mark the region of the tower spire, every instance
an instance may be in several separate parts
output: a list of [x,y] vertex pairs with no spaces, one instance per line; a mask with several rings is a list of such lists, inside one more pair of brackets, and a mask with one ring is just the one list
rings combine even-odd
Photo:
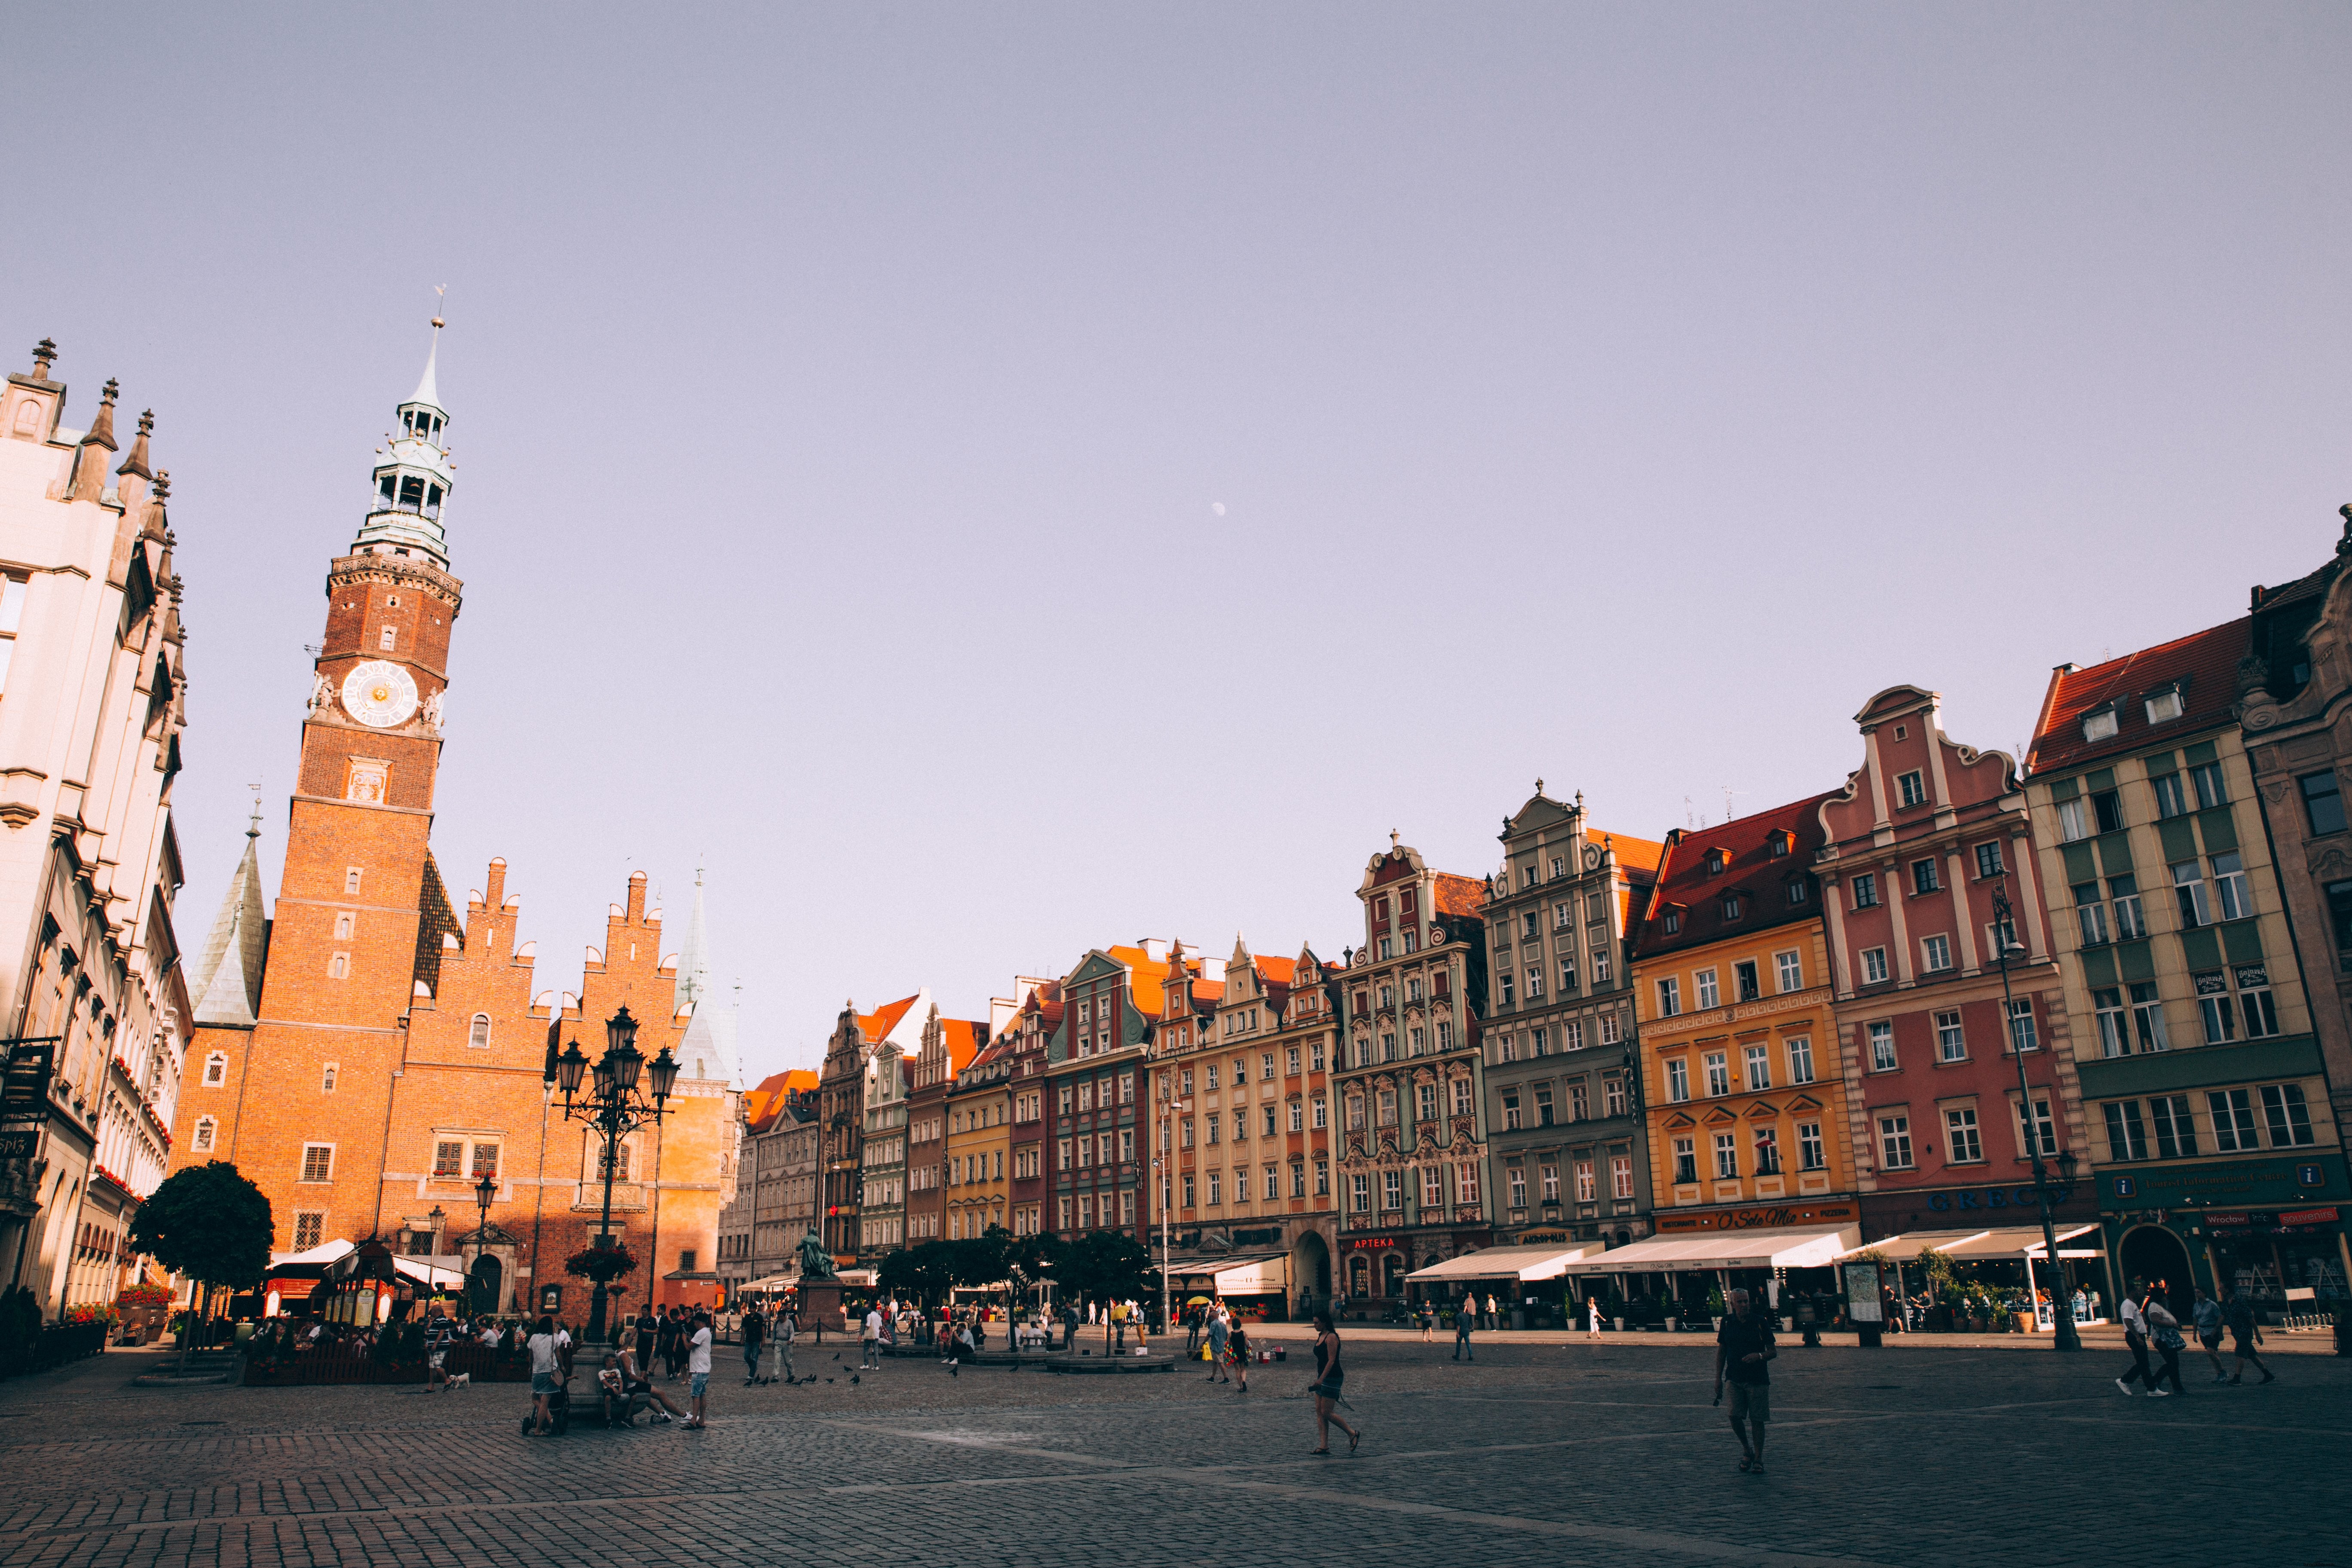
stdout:
[[261,806],[257,796],[247,835],[247,842],[190,979],[196,1024],[249,1028],[257,1022],[266,952],[267,928],[257,854]]
[[421,554],[445,569],[449,564],[442,508],[454,487],[454,467],[446,446],[447,415],[437,392],[437,348],[444,320],[437,313],[431,321],[433,335],[425,366],[414,395],[397,406],[398,426],[378,453],[372,505],[352,548],[352,554]]

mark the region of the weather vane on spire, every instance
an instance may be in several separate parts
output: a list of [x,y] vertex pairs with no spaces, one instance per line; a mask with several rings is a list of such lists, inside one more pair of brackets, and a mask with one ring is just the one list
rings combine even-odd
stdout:
[[434,288],[436,297],[436,312],[431,321],[431,325],[437,331],[445,325],[441,309],[446,292],[446,285],[438,285]]

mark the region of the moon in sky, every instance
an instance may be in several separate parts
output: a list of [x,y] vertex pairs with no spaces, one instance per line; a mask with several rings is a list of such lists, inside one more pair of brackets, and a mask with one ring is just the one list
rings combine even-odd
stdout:
[[1221,517],[1226,514],[1226,505],[1221,501],[1213,501],[1212,508],[1213,514]]

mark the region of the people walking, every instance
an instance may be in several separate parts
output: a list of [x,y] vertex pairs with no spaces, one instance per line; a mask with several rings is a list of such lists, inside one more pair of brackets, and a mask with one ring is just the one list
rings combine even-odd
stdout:
[[1248,1393],[1248,1371],[1252,1352],[1245,1327],[1238,1318],[1232,1324],[1229,1335],[1229,1350],[1232,1366],[1238,1386],[1236,1392],[1243,1394]]
[[1588,1324],[1588,1340],[1599,1340],[1601,1333],[1601,1315],[1596,1298],[1589,1295],[1586,1303]]
[[871,1305],[861,1322],[861,1356],[860,1370],[879,1369],[879,1343],[882,1323],[882,1315],[878,1305]]
[[1207,1332],[1211,1357],[1212,1371],[1205,1381],[1232,1381],[1226,1372],[1226,1359],[1231,1333],[1231,1330],[1222,1309],[1213,1310],[1209,1321]]
[[[798,1328],[797,1314],[790,1305],[779,1307],[772,1326],[771,1335],[775,1358],[779,1361],[788,1387],[797,1379],[793,1359],[793,1348]],[[766,1381],[772,1383],[774,1379],[772,1373]]]
[[2264,1384],[2275,1380],[2275,1375],[2263,1363],[2255,1348],[2263,1342],[2263,1336],[2251,1307],[2230,1283],[2221,1285],[2224,1320],[2231,1333],[2236,1366],[2228,1382],[2232,1384],[2241,1384],[2245,1365],[2250,1362],[2262,1375],[2261,1383]]
[[1311,1453],[1328,1454],[1328,1427],[1334,1424],[1349,1436],[1350,1455],[1356,1451],[1361,1440],[1362,1431],[1347,1424],[1338,1414],[1336,1408],[1342,1399],[1345,1371],[1341,1359],[1341,1342],[1328,1310],[1316,1313],[1313,1322],[1318,1333],[1313,1346],[1318,1367],[1317,1380],[1310,1387],[1318,1426],[1318,1445]]
[[1484,1326],[1490,1331],[1500,1328],[1500,1313],[1497,1300],[1490,1290],[1486,1299],[1485,1310],[1486,1315]]
[[745,1386],[751,1386],[759,1383],[761,1361],[766,1336],[766,1321],[758,1304],[754,1302],[743,1315],[740,1331],[746,1371]]
[[1476,1316],[1477,1307],[1475,1295],[1472,1294],[1465,1297],[1455,1310],[1455,1332],[1453,1359],[1475,1361],[1472,1346],[1472,1333]]
[[2147,1326],[2139,1302],[2144,1292],[2144,1281],[2134,1279],[2120,1304],[2119,1315],[2126,1330],[2126,1341],[2134,1361],[2134,1366],[2114,1381],[2126,1397],[2134,1394],[2133,1383],[2139,1383],[2153,1396],[2163,1396],[2163,1391],[2156,1386],[2147,1354]]
[[710,1318],[707,1312],[698,1312],[692,1321],[691,1333],[685,1338],[690,1382],[689,1391],[692,1416],[686,1424],[690,1430],[706,1427],[707,1393],[712,1367],[712,1349],[713,1336]]
[[2200,1287],[2196,1289],[2192,1313],[2192,1324],[2200,1344],[2213,1370],[2213,1381],[2218,1384],[2228,1382],[2228,1373],[2222,1363],[2219,1350],[2224,1330],[2224,1321],[2221,1306]]
[[1185,1354],[1188,1359],[1197,1354],[1202,1328],[1203,1309],[1200,1307],[1191,1307],[1186,1310],[1187,1341]]
[[1737,1288],[1730,1296],[1731,1311],[1718,1331],[1715,1399],[1720,1405],[1726,1381],[1731,1384],[1732,1400],[1728,1421],[1741,1443],[1744,1456],[1738,1468],[1744,1472],[1763,1472],[1766,1433],[1769,1418],[1769,1363],[1778,1354],[1768,1319],[1755,1310],[1750,1291]]
[[2164,1362],[2149,1389],[2152,1394],[2162,1391],[2158,1385],[2168,1377],[2174,1394],[2186,1394],[2180,1374],[2179,1357],[2186,1345],[2179,1321],[2166,1304],[2165,1281],[2159,1280],[2155,1289],[2151,1291],[2143,1309],[2151,1341]]
[[1434,1342],[1434,1330],[1436,1322],[1435,1308],[1424,1300],[1418,1309],[1417,1315],[1421,1331],[1422,1342],[1428,1343]]

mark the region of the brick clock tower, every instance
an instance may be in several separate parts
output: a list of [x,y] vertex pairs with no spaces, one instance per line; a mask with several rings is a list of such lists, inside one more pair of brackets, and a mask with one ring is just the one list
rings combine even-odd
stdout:
[[[379,1237],[394,1247],[402,1279],[428,1289],[464,1288],[477,1310],[551,1310],[576,1319],[584,1300],[560,1267],[599,1226],[608,1173],[614,1226],[642,1267],[620,1283],[630,1302],[707,1303],[717,1295],[718,1213],[733,1195],[736,1103],[728,1053],[662,941],[662,916],[640,871],[609,910],[604,947],[588,949],[578,993],[543,988],[502,858],[456,904],[429,851],[449,646],[463,586],[450,573],[442,518],[454,485],[432,358],[375,465],[372,504],[349,551],[329,563],[325,634],[307,708],[275,920],[264,917],[257,826],[188,981],[196,1027],[174,1125],[173,1167],[227,1160],[261,1188],[272,1205],[277,1258]],[[545,1064],[559,1043],[602,1054],[604,1022],[625,1004],[639,1021],[638,1047],[649,1057],[673,1047],[686,1064],[664,1121],[625,1139],[606,1166],[603,1147],[550,1096]],[[263,1310],[310,1310],[300,1271],[273,1279]],[[482,1177],[493,1182],[487,1215],[475,1207]]]
[[[389,1103],[411,1003],[436,981],[444,935],[458,923],[428,848],[451,634],[463,586],[449,572],[443,517],[454,485],[436,377],[439,319],[433,353],[374,468],[373,504],[349,552],[329,564],[325,631],[302,732],[279,896],[266,934],[267,954],[208,951],[191,1076],[214,1124],[190,1127],[179,1148],[183,1161],[223,1158],[236,1163],[270,1195],[282,1250],[301,1250],[328,1238],[376,1233]],[[222,961],[247,961],[246,1010],[217,972]]]

